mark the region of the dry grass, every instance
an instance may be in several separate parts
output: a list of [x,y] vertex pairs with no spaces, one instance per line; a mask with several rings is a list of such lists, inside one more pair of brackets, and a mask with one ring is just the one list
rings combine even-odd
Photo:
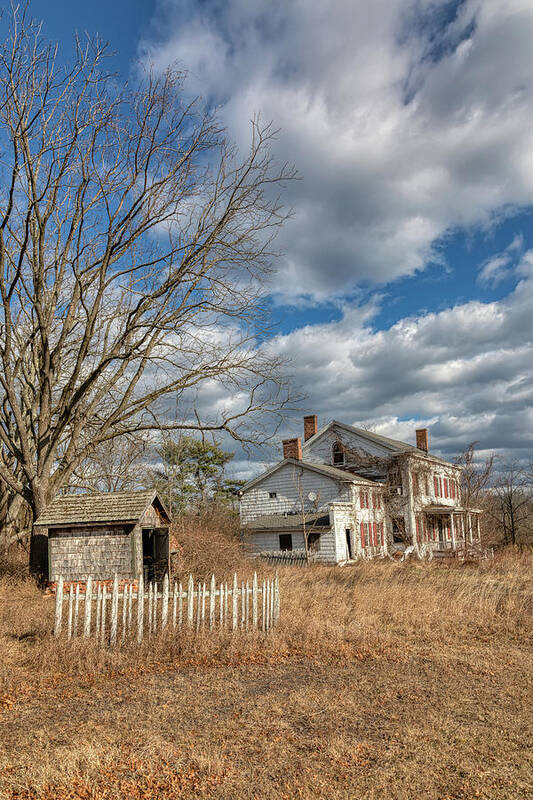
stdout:
[[0,581],[1,623],[0,705],[0,790],[8,799],[47,800],[54,798],[251,798],[448,798],[531,798],[533,767],[531,759],[532,553],[503,553],[490,564],[441,567],[425,564],[366,563],[343,569],[281,569],[282,622],[274,635],[247,634],[159,638],[152,648],[108,650],[80,641],[74,648],[51,638],[53,600],[43,597],[30,582],[8,577]]

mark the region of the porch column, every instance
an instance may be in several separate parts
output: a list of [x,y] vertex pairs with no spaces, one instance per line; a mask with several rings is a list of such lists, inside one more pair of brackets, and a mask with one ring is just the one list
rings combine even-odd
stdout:
[[472,543],[473,539],[472,526],[472,517],[471,513],[468,513],[467,517],[469,541]]
[[450,524],[451,538],[451,542],[452,550],[455,550],[455,531],[454,518],[454,514],[450,512]]
[[480,540],[480,515],[478,514],[476,514],[476,521],[477,535],[477,539]]

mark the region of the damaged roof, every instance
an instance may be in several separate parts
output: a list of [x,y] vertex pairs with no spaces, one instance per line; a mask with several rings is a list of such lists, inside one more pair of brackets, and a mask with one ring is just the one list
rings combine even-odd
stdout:
[[155,490],[143,490],[141,491],[62,495],[56,497],[36,520],[35,525],[48,526],[85,523],[124,522],[136,522],[142,517],[146,510],[156,499],[164,513],[168,517],[165,507]]

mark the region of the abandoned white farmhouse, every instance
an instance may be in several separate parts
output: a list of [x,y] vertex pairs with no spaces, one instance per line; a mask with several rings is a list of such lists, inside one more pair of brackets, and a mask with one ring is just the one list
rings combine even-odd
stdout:
[[334,421],[317,431],[317,416],[304,417],[304,444],[299,437],[283,441],[283,460],[246,484],[241,491],[240,512],[243,535],[252,553],[304,549],[305,539],[316,560],[337,564],[356,559],[387,555],[410,546],[420,556],[456,550],[479,540],[479,510],[464,507],[461,502],[460,467],[429,453],[427,428],[416,430],[416,447],[369,431]]

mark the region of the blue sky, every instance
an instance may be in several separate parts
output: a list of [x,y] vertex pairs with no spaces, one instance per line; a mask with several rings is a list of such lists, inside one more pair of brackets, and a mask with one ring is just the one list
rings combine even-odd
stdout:
[[[218,107],[232,139],[246,148],[250,119],[257,111],[280,128],[275,155],[296,165],[302,179],[288,189],[287,202],[295,210],[280,239],[282,253],[272,287],[273,347],[293,360],[294,381],[307,398],[301,411],[371,426],[383,433],[411,440],[421,420],[429,426],[433,449],[450,456],[475,439],[486,452],[494,449],[531,459],[532,440],[533,320],[527,310],[533,295],[533,5],[525,0],[465,0],[458,2],[387,0],[329,0],[321,4],[300,0],[179,0],[85,3],[32,2],[31,12],[45,21],[45,34],[67,45],[73,30],[101,33],[115,51],[114,66],[123,77],[134,74],[137,58],[151,63],[157,71],[174,62],[190,70],[188,88]],[[300,424],[295,418],[285,432],[298,432]],[[251,468],[242,456],[243,475]]]

